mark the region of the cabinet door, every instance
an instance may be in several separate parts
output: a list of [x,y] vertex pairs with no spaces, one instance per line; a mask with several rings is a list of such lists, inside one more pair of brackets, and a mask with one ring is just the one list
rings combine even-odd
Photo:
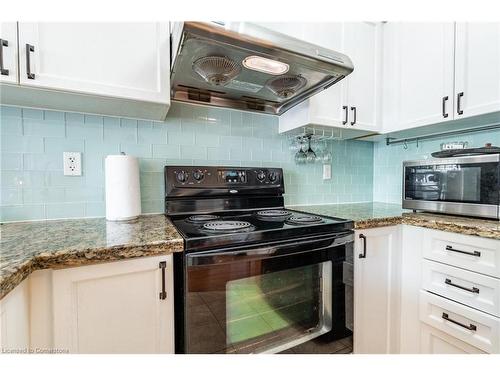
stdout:
[[0,23],[0,37],[1,41],[0,46],[0,55],[1,65],[0,82],[13,83],[18,83],[17,65],[18,66],[17,24],[13,22],[8,22],[4,23]]
[[[345,119],[343,106],[347,105],[346,84],[345,79],[340,82],[325,90],[315,95],[309,99],[310,117],[312,124],[343,127],[348,125],[342,123]],[[306,24],[304,34],[307,41],[339,52],[344,52],[344,26],[341,22],[331,23],[310,23]]]
[[20,81],[22,85],[103,96],[166,104],[170,103],[169,76],[169,34],[168,23],[21,23],[19,24],[20,68]]
[[0,302],[0,352],[9,353],[12,349],[12,353],[19,351],[23,353],[28,351],[30,346],[30,325],[29,308],[30,304],[29,285],[27,280],[25,280],[6,295]]
[[[387,227],[356,231],[354,283],[354,353],[365,354],[395,353],[399,352],[399,334],[400,312],[399,306],[400,260],[399,227]],[[367,254],[363,259],[358,256]],[[363,250],[366,245],[366,254]],[[365,238],[360,238],[361,234]]]
[[[152,257],[53,271],[54,347],[68,349],[72,353],[173,353],[173,291],[172,256]],[[166,299],[159,299],[162,288],[162,270],[159,266],[160,262],[166,262],[166,279],[167,295]]]
[[343,104],[349,106],[349,119],[348,126],[369,130],[377,130],[378,124],[377,120],[378,110],[377,104],[380,97],[379,88],[379,76],[381,47],[380,42],[379,27],[377,23],[369,22],[349,22],[344,24],[344,48],[343,52],[351,58],[354,66],[354,71],[344,79],[347,86],[347,102]]
[[454,83],[454,23],[399,23],[387,28],[384,39],[385,56],[387,64],[393,66],[392,70],[384,69],[383,84],[392,88],[386,88],[385,93],[393,89],[398,94],[393,97],[391,105],[385,105],[385,112],[391,117],[390,112],[398,112],[391,122],[385,122],[386,131],[401,130],[424,125],[446,121],[453,119]]
[[456,42],[455,89],[456,95],[460,95],[460,108],[458,108],[458,100],[455,96],[456,103],[455,118],[467,117],[492,112],[500,111],[500,23],[479,23],[456,23]]
[[420,324],[420,330],[421,334],[420,339],[420,354],[486,354],[479,349],[453,337],[441,331],[429,326],[426,324]]

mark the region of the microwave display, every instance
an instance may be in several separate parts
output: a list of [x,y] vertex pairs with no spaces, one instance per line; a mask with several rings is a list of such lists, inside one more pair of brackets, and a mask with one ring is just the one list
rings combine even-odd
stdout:
[[460,164],[456,163],[444,164],[428,164],[405,166],[404,171],[404,200],[418,200],[482,204],[495,205],[499,205],[499,166],[498,162],[492,162],[490,163],[468,163]]

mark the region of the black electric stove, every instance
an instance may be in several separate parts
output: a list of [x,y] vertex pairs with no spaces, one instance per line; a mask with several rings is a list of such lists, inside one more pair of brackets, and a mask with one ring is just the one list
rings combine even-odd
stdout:
[[184,239],[185,251],[174,255],[175,316],[176,353],[244,353],[279,352],[313,339],[320,337],[330,341],[351,335],[352,295],[352,283],[346,282],[353,273],[345,270],[352,266],[353,238],[353,221],[292,210],[284,207],[283,170],[276,168],[166,166],[165,171],[165,212]]

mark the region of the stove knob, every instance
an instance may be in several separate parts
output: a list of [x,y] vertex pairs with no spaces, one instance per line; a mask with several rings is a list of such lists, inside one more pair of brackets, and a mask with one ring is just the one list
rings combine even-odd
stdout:
[[203,180],[204,176],[204,175],[203,171],[199,170],[197,170],[193,173],[193,177],[196,181],[200,181]]
[[278,174],[275,172],[269,172],[268,177],[269,181],[272,183],[276,182],[278,178]]
[[177,173],[176,177],[179,182],[184,183],[188,180],[189,175],[188,173],[184,171],[181,171]]
[[266,176],[265,172],[261,170],[257,174],[257,179],[261,182],[263,182],[265,180]]

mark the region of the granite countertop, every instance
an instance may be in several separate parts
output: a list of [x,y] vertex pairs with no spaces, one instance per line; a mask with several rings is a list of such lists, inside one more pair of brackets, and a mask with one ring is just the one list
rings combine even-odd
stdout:
[[183,240],[169,220],[163,215],[149,215],[127,222],[109,222],[102,218],[8,223],[0,224],[0,299],[26,278],[31,272],[41,269],[71,267],[102,262],[127,259],[145,256],[164,255],[183,250]]
[[[183,240],[169,220],[163,215],[149,215],[130,222],[108,222],[103,218],[10,223],[0,224],[0,299],[20,283],[32,272],[39,269],[73,267],[82,265],[154,255],[164,255],[183,250]],[[405,224],[500,240],[500,221],[495,221],[425,213],[414,213],[409,210],[403,210],[399,204],[391,204],[372,202],[366,203],[293,206],[292,209],[323,215],[352,219],[355,224],[355,229],[366,229],[401,224]]]
[[401,224],[405,224],[469,235],[500,240],[500,221],[480,219],[448,215],[425,213],[414,213],[410,210],[406,210],[402,209],[400,204],[393,204],[374,202],[369,203],[337,204],[298,206],[290,207],[296,210],[309,212],[317,214],[337,217],[351,219],[355,222],[355,229],[366,229]]

